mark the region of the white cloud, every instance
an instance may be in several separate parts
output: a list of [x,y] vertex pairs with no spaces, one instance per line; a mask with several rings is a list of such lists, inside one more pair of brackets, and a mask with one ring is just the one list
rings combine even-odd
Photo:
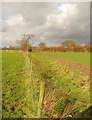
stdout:
[[68,13],[73,14],[77,11],[76,6],[77,8],[76,4],[61,4],[61,5],[57,7],[58,10],[62,12],[64,13],[62,14],[67,14]]
[[10,26],[22,24],[23,20],[23,19],[22,15],[16,15],[9,17],[6,21],[6,23]]

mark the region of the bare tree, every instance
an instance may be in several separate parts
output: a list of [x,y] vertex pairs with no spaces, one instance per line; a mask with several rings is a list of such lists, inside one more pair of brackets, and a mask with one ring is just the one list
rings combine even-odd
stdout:
[[73,47],[79,44],[71,40],[67,40],[61,43],[63,44],[60,45],[67,47]]
[[45,43],[41,43],[40,42],[39,47],[45,47],[46,44]]
[[29,51],[27,50],[32,49],[31,45],[30,45],[29,41],[33,36],[34,38],[34,34],[26,34],[22,35],[22,36],[21,40],[17,40],[16,43],[20,45],[20,47],[19,45],[20,49],[24,50],[25,51]]

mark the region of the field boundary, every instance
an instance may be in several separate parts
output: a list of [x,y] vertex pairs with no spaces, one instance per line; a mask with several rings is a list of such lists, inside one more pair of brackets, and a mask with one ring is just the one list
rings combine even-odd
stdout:
[[91,71],[90,67],[86,66],[86,65],[75,62],[65,59],[59,58],[54,57],[46,55],[36,54],[39,56],[44,56],[50,59],[52,59],[56,60],[60,63],[66,64],[68,68],[69,67],[72,71],[73,70],[75,69],[80,71],[82,75],[89,76],[90,76],[90,71],[91,73],[90,69]]

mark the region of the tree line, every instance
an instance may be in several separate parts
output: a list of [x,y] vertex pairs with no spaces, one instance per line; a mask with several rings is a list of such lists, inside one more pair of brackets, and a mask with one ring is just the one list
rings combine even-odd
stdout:
[[67,40],[63,42],[62,42],[60,46],[57,46],[47,47],[45,43],[41,43],[40,42],[39,47],[33,47],[33,50],[40,51],[38,52],[42,51],[46,52],[44,51],[49,52],[92,52],[92,43],[90,42],[89,42],[85,44],[81,45],[78,43],[71,40]]
[[85,44],[81,45],[78,43],[72,40],[67,40],[63,42],[62,42],[60,46],[53,46],[49,47],[45,45],[47,44],[43,43],[39,43],[39,46],[35,47],[32,47],[29,42],[29,40],[33,37],[35,36],[32,34],[26,34],[28,35],[23,35],[21,39],[22,40],[18,40],[15,42],[19,45],[17,47],[11,46],[9,48],[5,47],[1,49],[4,50],[20,50],[32,52],[30,51],[34,50],[32,51],[42,52],[40,51],[49,52],[92,52],[92,43],[90,42],[89,42]]

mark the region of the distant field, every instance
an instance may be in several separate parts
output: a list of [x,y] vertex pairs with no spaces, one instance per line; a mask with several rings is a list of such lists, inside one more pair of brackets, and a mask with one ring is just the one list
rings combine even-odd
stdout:
[[50,56],[58,58],[66,59],[72,61],[82,64],[84,64],[88,66],[90,66],[90,53],[68,53],[54,52],[39,52],[39,54]]

